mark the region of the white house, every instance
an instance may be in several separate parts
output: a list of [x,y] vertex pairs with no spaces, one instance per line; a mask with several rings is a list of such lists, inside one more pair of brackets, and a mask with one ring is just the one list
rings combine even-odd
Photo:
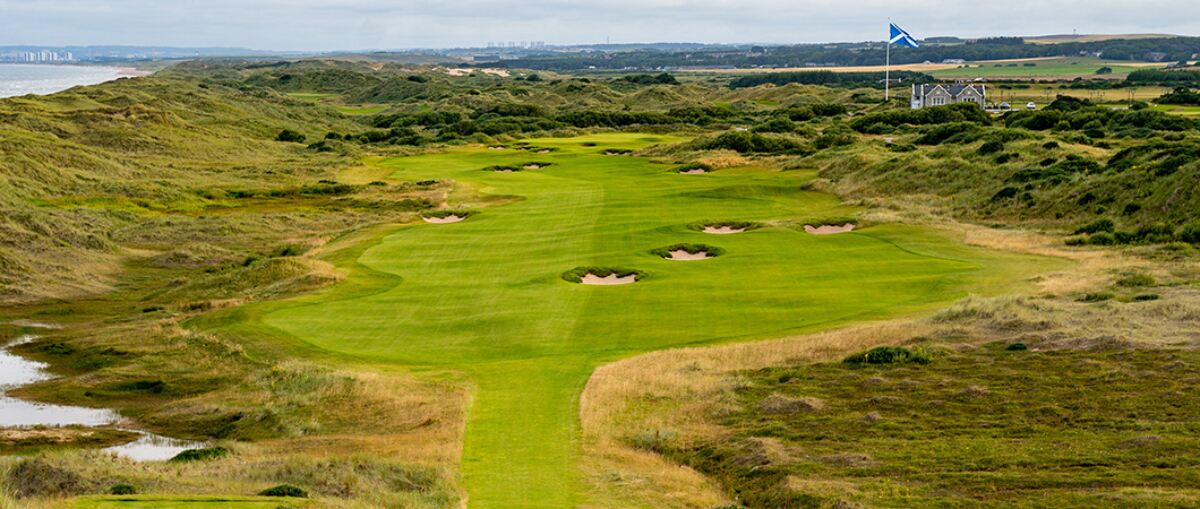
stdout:
[[920,109],[926,107],[946,105],[963,102],[971,102],[977,104],[980,108],[984,108],[986,104],[986,86],[982,84],[960,84],[951,85],[939,84],[913,85],[911,104],[912,109]]

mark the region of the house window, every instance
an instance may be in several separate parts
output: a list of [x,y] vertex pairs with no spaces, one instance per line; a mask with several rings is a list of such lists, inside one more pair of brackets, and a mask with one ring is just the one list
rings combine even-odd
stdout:
[[943,97],[933,97],[932,99],[932,103],[934,106],[938,106],[946,104],[945,103],[945,98]]

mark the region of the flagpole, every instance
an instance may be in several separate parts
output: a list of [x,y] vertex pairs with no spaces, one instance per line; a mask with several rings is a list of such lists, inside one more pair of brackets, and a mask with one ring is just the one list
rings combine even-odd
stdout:
[[886,46],[885,77],[885,104],[890,101],[890,61],[891,31],[891,23],[890,18],[888,19],[889,25],[889,34]]
[[890,49],[891,43],[890,38],[887,43],[886,57],[885,72],[885,103],[890,102]]

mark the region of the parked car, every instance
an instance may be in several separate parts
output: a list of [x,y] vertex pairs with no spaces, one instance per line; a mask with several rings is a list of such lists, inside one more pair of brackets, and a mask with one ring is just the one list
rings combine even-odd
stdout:
[[1027,109],[1030,110],[1035,110],[1037,106],[1034,102],[1029,102],[1026,106]]

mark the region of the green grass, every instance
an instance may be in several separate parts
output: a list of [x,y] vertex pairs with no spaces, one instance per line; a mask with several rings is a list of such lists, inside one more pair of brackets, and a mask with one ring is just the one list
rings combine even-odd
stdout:
[[[477,386],[468,420],[462,470],[472,507],[572,507],[579,501],[577,406],[579,394],[593,368],[608,361],[656,349],[775,337],[922,309],[974,292],[1004,287],[1060,262],[1001,254],[964,246],[936,231],[903,225],[885,225],[843,235],[815,236],[769,222],[808,217],[848,216],[855,212],[832,196],[801,189],[813,173],[752,168],[727,169],[708,175],[677,175],[671,166],[639,158],[602,156],[610,148],[633,149],[680,139],[662,135],[610,134],[576,138],[531,140],[535,145],[558,149],[541,157],[555,164],[545,170],[502,174],[480,172],[479,167],[522,162],[527,154],[473,147],[451,149],[444,153],[382,160],[394,180],[450,179],[487,194],[522,198],[481,212],[460,223],[395,228],[364,251],[339,251],[334,262],[349,274],[345,283],[312,295],[237,311],[233,316],[257,320],[337,357],[464,374]],[[587,287],[562,280],[563,271],[587,266],[620,267],[645,271],[644,279],[621,287]],[[725,249],[723,256],[700,263],[665,261],[649,251],[665,245],[701,242]],[[763,227],[739,235],[717,236],[694,231],[689,225],[711,217],[764,223]],[[236,325],[250,330],[263,327],[248,322]]]
[[[925,344],[931,362],[862,366],[833,362],[766,369],[741,374],[742,384],[730,398],[737,409],[719,419],[725,432],[720,439],[676,449],[671,443],[650,445],[724,483],[748,508],[791,507],[930,507],[998,508],[1193,507],[1200,501],[1200,464],[1195,455],[1200,404],[1189,396],[1200,358],[1196,352],[1158,350],[1036,351],[1011,348],[1012,342],[978,346]],[[767,462],[764,444],[788,452]],[[781,412],[781,402],[804,401],[808,405]]]
[[[1093,76],[1101,67],[1110,67],[1114,71],[1110,76],[1121,76],[1145,67],[1133,66],[1121,61],[1111,61],[1087,57],[1066,57],[1050,59],[1004,62],[971,62],[967,68],[944,69],[928,73],[939,78],[1007,77],[1014,78],[1062,78],[1069,79],[1074,77]],[[1027,63],[1034,66],[1026,66]]]
[[200,496],[165,496],[144,495],[140,496],[118,496],[86,497],[73,500],[69,508],[74,509],[269,509],[300,509],[314,506],[307,501],[269,497],[222,497]]
[[387,109],[389,105],[339,105],[334,108],[341,113],[348,115],[371,115],[379,113]]

